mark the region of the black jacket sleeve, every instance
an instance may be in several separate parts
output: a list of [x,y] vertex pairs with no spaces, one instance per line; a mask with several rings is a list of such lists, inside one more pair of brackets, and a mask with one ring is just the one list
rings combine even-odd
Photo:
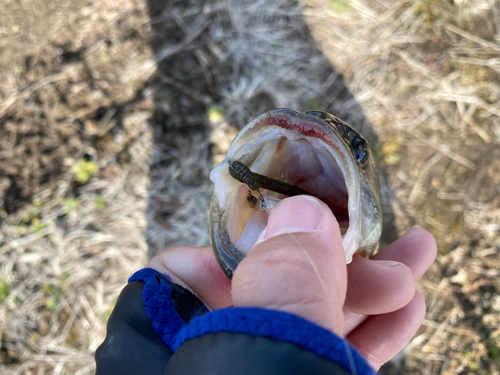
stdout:
[[340,365],[320,357],[293,344],[285,342],[280,342],[264,337],[251,336],[246,334],[221,332],[208,334],[185,342],[177,351],[166,367],[165,374],[172,375],[190,374],[211,375],[245,375],[249,374],[270,375],[297,375],[301,374],[320,375],[326,374],[335,375],[347,375],[352,373],[343,369]]
[[162,374],[173,352],[164,343],[155,331],[145,312],[142,294],[144,283],[140,281],[133,281],[122,290],[115,307],[108,321],[106,338],[95,354],[97,366],[96,375],[115,374],[129,375],[138,374]]
[[243,375],[318,374],[370,374],[374,373],[357,351],[344,340],[330,332],[302,318],[281,312],[256,308],[231,308],[209,312],[199,299],[188,291],[171,282],[169,278],[153,270],[145,269],[135,274],[122,292],[108,322],[106,338],[96,353],[97,375],[126,374],[205,375],[212,374],[216,375],[235,374]]

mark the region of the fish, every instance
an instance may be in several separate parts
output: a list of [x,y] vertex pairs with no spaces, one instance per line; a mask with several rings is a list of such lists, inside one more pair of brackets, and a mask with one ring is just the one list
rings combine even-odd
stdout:
[[370,257],[377,252],[382,229],[382,218],[379,174],[372,152],[366,139],[352,127],[333,115],[322,111],[300,112],[286,107],[264,113],[246,125],[236,136],[230,146],[225,159],[210,172],[210,178],[214,185],[209,217],[211,243],[216,259],[227,277],[231,278],[237,266],[254,246],[261,232],[265,229],[270,213],[281,200],[289,196],[304,194],[315,196],[329,206],[339,223],[346,263],[350,263],[354,254]]

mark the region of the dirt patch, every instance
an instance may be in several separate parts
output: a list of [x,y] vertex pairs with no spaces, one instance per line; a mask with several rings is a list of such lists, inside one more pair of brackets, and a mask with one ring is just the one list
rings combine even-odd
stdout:
[[[57,366],[69,373],[90,373],[95,366],[92,353],[101,341],[107,317],[126,278],[137,266],[145,264],[147,248],[141,236],[145,229],[146,188],[151,134],[148,119],[152,117],[154,103],[147,89],[147,80],[155,69],[148,43],[149,29],[146,5],[130,1],[76,3],[60,1],[51,3],[36,2],[9,2],[3,7],[0,49],[0,215],[3,224],[0,239],[2,275],[0,279],[0,334],[1,338],[0,365],[2,373],[53,372]],[[114,280],[113,272],[122,276]],[[119,259],[115,265],[108,259]]]
[[[81,5],[70,5],[64,2],[50,4],[31,2],[30,5],[9,3],[4,10],[9,16],[3,25],[8,37],[2,40],[0,63],[1,78],[0,95],[1,136],[0,169],[0,190],[2,217],[14,213],[23,203],[30,202],[34,195],[45,189],[54,189],[60,176],[70,170],[80,158],[108,158],[116,153],[115,147],[123,147],[130,139],[117,142],[112,139],[125,131],[123,122],[124,112],[141,110],[141,90],[145,84],[144,79],[137,80],[137,67],[149,57],[148,40],[148,26],[138,27],[137,22],[144,19],[145,9],[132,11],[124,17],[123,9],[103,13],[95,12],[97,4]],[[143,57],[130,61],[129,56],[134,53]],[[110,150],[105,143],[114,143]],[[135,4],[128,3],[128,9]]]

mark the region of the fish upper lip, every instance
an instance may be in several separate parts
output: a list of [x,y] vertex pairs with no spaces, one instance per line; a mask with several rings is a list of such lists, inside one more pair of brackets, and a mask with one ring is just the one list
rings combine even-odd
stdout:
[[[262,126],[271,125],[270,121],[267,123],[272,118],[272,125],[278,126],[291,131],[297,131],[307,137],[317,138],[327,143],[331,143],[331,139],[324,139],[331,136],[332,129],[324,121],[317,117],[309,114],[300,112],[287,108],[280,108],[265,113],[259,116],[249,123],[246,127],[253,123],[253,126],[245,130],[247,131],[240,131],[233,141],[233,143],[244,137],[246,132],[256,127],[258,128]],[[304,132],[300,127],[292,126],[297,124],[297,120],[316,124],[322,128],[322,132],[316,132],[312,133]],[[279,116],[288,116],[287,121],[279,122]],[[337,133],[334,134],[338,137]]]

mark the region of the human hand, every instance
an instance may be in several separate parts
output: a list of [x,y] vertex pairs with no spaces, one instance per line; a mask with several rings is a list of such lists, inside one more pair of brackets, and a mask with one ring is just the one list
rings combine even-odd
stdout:
[[415,283],[431,265],[436,255],[435,241],[429,233],[418,227],[413,228],[395,242],[368,260],[356,255],[351,264],[345,266],[345,257],[337,221],[327,206],[313,197],[299,196],[283,200],[271,213],[267,227],[252,250],[236,269],[231,283],[219,267],[210,247],[175,247],[164,250],[151,260],[150,267],[170,276],[172,281],[194,292],[211,310],[232,306],[254,306],[279,310],[301,316],[348,339],[361,353],[373,368],[377,369],[397,354],[413,336],[421,324],[425,314],[425,304],[422,296],[415,288]]

